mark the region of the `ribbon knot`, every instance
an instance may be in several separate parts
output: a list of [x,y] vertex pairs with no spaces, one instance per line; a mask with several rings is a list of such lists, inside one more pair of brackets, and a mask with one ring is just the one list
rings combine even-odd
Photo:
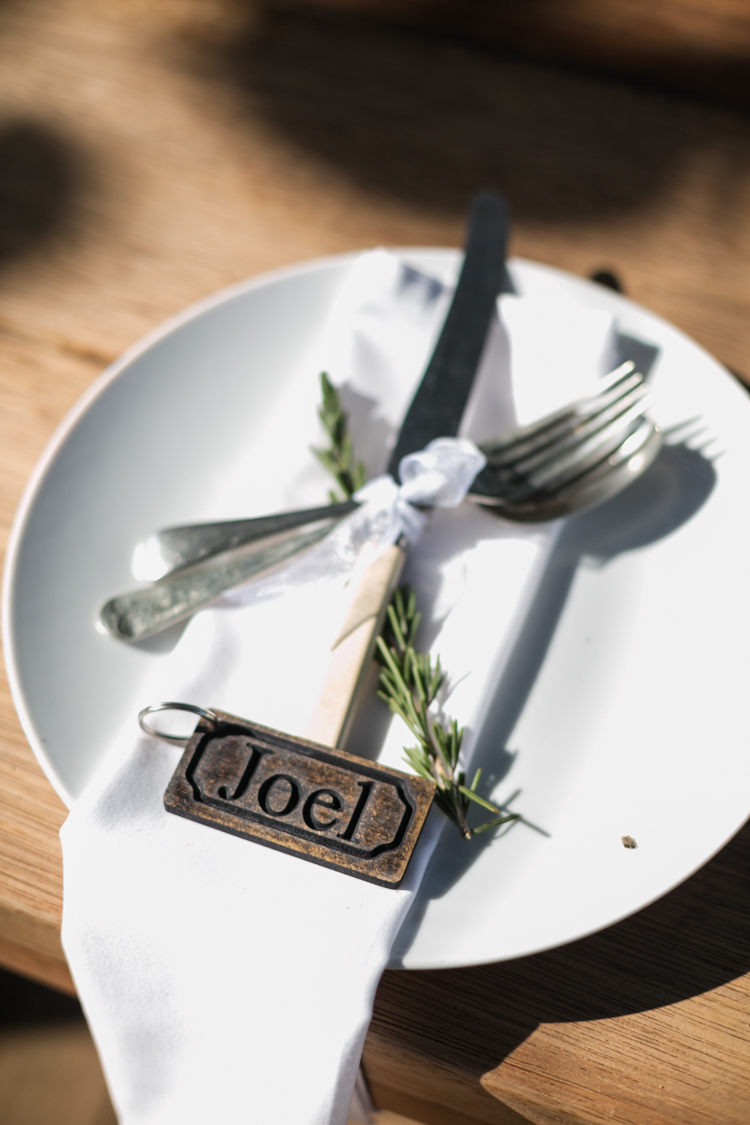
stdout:
[[399,465],[400,486],[389,473],[375,478],[356,493],[354,498],[363,503],[363,509],[356,515],[371,528],[371,538],[378,540],[381,548],[396,541],[404,534],[412,545],[419,539],[426,523],[425,508],[454,508],[463,502],[474,479],[486,464],[486,458],[471,440],[447,437],[433,440],[424,450],[404,456]]
[[311,583],[350,573],[357,566],[371,563],[389,546],[405,536],[412,545],[417,542],[426,524],[426,509],[456,507],[464,500],[474,479],[486,464],[486,459],[474,443],[468,439],[440,438],[430,442],[424,450],[405,456],[399,464],[400,486],[389,473],[373,479],[354,495],[362,505],[347,517],[323,540],[301,557],[293,560],[268,576],[245,584],[224,595],[223,604],[251,604],[256,601],[285,594]]

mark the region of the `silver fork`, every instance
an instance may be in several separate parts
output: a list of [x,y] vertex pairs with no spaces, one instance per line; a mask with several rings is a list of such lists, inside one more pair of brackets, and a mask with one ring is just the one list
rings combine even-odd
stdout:
[[662,446],[662,436],[657,426],[645,416],[654,398],[630,360],[601,380],[597,392],[529,425],[481,446],[489,463],[472,485],[469,498],[492,508],[506,519],[522,522],[538,522],[590,508],[617,494],[650,466]]
[[[624,488],[650,465],[662,445],[659,429],[644,416],[651,399],[643,378],[628,361],[598,383],[597,391],[536,422],[481,446],[489,462],[473,483],[469,498],[514,521],[542,521],[598,504]],[[168,571],[149,586],[112,598],[102,609],[99,620],[117,638],[130,641],[146,638],[188,617],[236,585],[272,572],[292,557],[315,545],[358,505],[354,500],[343,504],[246,520],[172,528],[154,534],[141,549],[143,555],[161,556]]]

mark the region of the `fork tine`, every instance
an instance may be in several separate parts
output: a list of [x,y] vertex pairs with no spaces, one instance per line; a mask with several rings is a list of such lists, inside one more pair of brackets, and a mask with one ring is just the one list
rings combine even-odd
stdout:
[[538,483],[544,488],[544,477],[536,478],[549,467],[553,475],[558,471],[558,462],[567,455],[575,462],[581,453],[594,452],[601,446],[605,446],[604,457],[609,451],[614,434],[620,441],[622,430],[636,417],[645,412],[648,404],[649,392],[642,379],[638,376],[638,386],[620,399],[586,420],[549,435],[518,447],[515,459],[511,460],[505,455],[500,465],[490,459],[472,486],[472,494],[503,499]]
[[640,422],[651,403],[651,396],[646,396],[620,416],[575,448],[567,450],[554,457],[527,476],[528,485],[535,489],[553,489],[583,473],[607,458],[628,439],[628,431]]
[[647,395],[597,432],[579,444],[560,452],[554,447],[550,452],[550,456],[532,472],[526,475],[520,474],[508,481],[504,490],[498,490],[501,503],[518,503],[538,493],[552,492],[581,476],[612,455],[629,437],[629,431],[636,429],[650,403]]
[[[645,417],[640,425],[621,447],[604,462],[579,479],[572,486],[566,486],[557,493],[555,498],[558,504],[564,503],[567,511],[575,511],[589,506],[594,492],[603,500],[620,491],[646,470],[656,458],[663,445],[663,436],[658,426]],[[607,487],[602,489],[603,481]]]
[[609,457],[578,477],[543,495],[534,492],[532,499],[518,502],[510,502],[502,499],[495,503],[488,502],[489,498],[482,496],[472,498],[490,507],[498,515],[515,522],[536,522],[548,520],[582,510],[608,499],[620,492],[648,467],[656,458],[663,444],[662,434],[657,426],[644,417],[630,436]]
[[611,372],[596,381],[596,391],[582,396],[527,425],[520,428],[515,427],[498,436],[491,444],[501,446],[513,444],[520,434],[524,436],[544,429],[562,420],[577,415],[580,410],[585,410],[589,403],[599,394],[606,394],[624,379],[636,375],[639,379],[644,377],[636,371],[634,361],[626,361]]
[[[651,400],[649,388],[641,381],[639,385],[615,402],[594,415],[554,442],[544,446],[529,456],[524,456],[513,464],[514,471],[522,475],[530,473],[547,463],[550,458],[560,456],[566,451],[579,449],[587,439],[591,438],[627,413],[629,413],[646,399]],[[641,406],[642,412],[646,408]]]
[[570,433],[591,418],[615,405],[622,398],[644,384],[644,379],[641,374],[633,371],[634,365],[629,362],[602,381],[605,385],[589,396],[528,426],[515,430],[489,443],[483,443],[482,447],[492,467],[499,466],[528,455]]

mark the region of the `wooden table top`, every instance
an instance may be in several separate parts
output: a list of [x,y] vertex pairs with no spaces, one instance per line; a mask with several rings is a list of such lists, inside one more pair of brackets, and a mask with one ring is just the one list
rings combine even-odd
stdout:
[[715,99],[750,107],[750,7],[745,0],[605,0],[556,0],[552,3],[519,3],[515,0],[468,3],[464,0],[273,0],[275,6],[293,9],[309,5],[360,14],[374,14],[393,21],[481,44],[501,45],[531,58],[559,60],[608,73],[635,76],[669,88],[706,94]]
[[[0,11],[0,520],[4,542],[24,484],[54,426],[106,363],[166,316],[220,286],[284,263],[375,244],[457,245],[467,196],[479,185],[497,186],[508,195],[516,217],[512,252],[580,273],[615,268],[631,296],[676,323],[732,368],[750,373],[750,124],[740,111],[573,72],[343,16],[266,11],[249,0],[171,0],[155,7],[142,0],[5,0]],[[560,950],[509,963],[457,971],[384,974],[364,1055],[377,1104],[434,1125],[510,1122],[745,1125],[750,1118],[750,829],[745,829],[703,870],[663,900],[616,927]],[[0,693],[0,963],[61,987],[72,987],[59,943],[62,888],[57,832],[66,813],[30,753],[5,684]]]

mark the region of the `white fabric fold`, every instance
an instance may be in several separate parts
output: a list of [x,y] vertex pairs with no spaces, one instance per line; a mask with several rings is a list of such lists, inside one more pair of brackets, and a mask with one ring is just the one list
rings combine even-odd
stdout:
[[[200,1125],[208,1121],[246,1121],[258,1125],[344,1125],[377,983],[442,825],[439,812],[432,812],[402,887],[394,892],[167,814],[161,797],[181,751],[137,732],[137,707],[171,698],[231,712],[300,735],[322,682],[328,653],[346,609],[345,566],[330,568],[330,557],[322,568],[279,598],[270,583],[265,596],[213,607],[194,617],[172,653],[158,657],[128,726],[106,753],[102,766],[62,828],[65,885],[63,943],[98,1048],[121,1125]],[[363,491],[367,503],[407,524],[419,503],[458,505],[434,513],[409,555],[406,578],[417,586],[424,614],[423,642],[438,652],[452,679],[445,710],[465,726],[467,759],[554,540],[555,527],[520,529],[461,502],[461,473],[446,473],[442,458],[460,449],[464,476],[474,471],[473,448],[438,444],[405,465],[402,486],[375,481]],[[279,410],[287,423],[286,460],[277,460],[273,442],[248,452],[230,486],[241,514],[245,474],[265,465],[264,510],[320,502],[326,486],[307,449],[317,438],[314,416],[317,370],[328,369],[351,412],[355,447],[363,452],[372,476],[383,472],[388,448],[441,324],[450,295],[446,286],[381,251],[360,258],[316,345]],[[515,344],[498,317],[491,332],[461,433],[479,441],[513,423],[509,358]],[[395,719],[387,729],[367,721],[373,700],[362,707],[348,750],[404,768],[400,752],[410,737]]]

